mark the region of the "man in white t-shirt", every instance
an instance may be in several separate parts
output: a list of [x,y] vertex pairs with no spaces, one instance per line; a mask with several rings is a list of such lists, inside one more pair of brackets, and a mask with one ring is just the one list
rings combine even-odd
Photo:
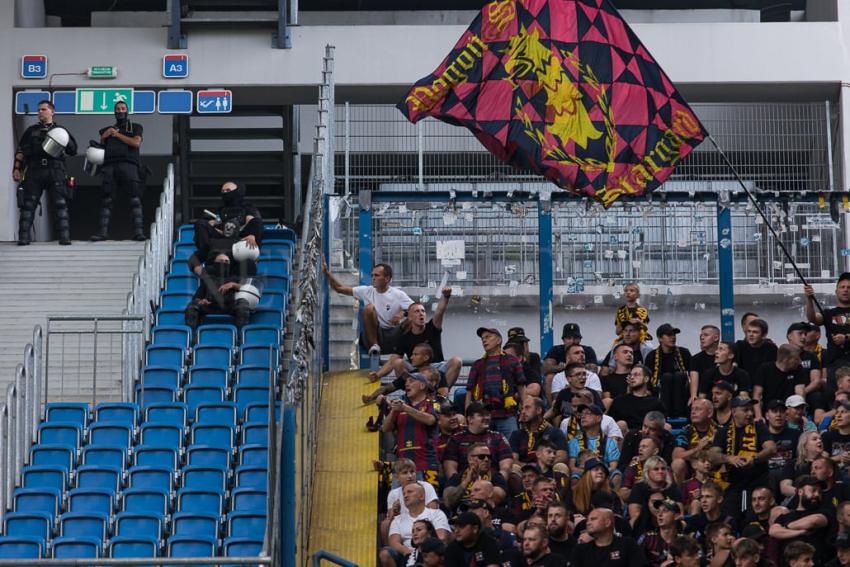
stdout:
[[[586,366],[586,360],[584,347],[577,343],[566,348],[565,355],[565,364],[578,363]],[[558,392],[568,386],[568,382],[565,372],[562,371],[554,375],[551,385],[551,395],[550,402],[556,399]],[[601,394],[602,390],[601,381],[598,374],[588,369],[586,375],[586,380],[585,387],[589,389],[594,390]]]
[[392,276],[392,270],[389,265],[381,263],[374,266],[371,273],[372,285],[351,287],[343,285],[330,273],[327,264],[323,261],[323,270],[332,289],[338,293],[351,296],[363,302],[361,344],[364,348],[368,348],[370,356],[382,353],[393,353],[401,330],[400,322],[406,317],[406,310],[413,301],[403,290],[389,286]]
[[403,500],[408,513],[401,513],[393,519],[389,532],[389,545],[380,551],[379,558],[381,567],[392,567],[405,564],[407,558],[413,550],[411,540],[414,521],[421,519],[426,519],[430,521],[442,541],[447,542],[451,532],[451,528],[445,513],[438,509],[425,507],[425,491],[419,483],[411,483],[403,487]]

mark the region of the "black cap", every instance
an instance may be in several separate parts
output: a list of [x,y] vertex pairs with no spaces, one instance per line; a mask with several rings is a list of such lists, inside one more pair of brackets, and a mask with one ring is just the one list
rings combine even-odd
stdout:
[[467,511],[482,508],[492,512],[493,508],[488,501],[480,499],[468,499],[466,500],[462,500],[459,505],[459,509],[463,511]]
[[478,515],[473,512],[466,511],[462,513],[457,516],[454,523],[458,526],[472,525],[480,527],[481,525],[481,521]]
[[786,335],[792,332],[797,331],[801,331],[808,332],[812,326],[807,322],[795,322],[790,325],[787,330]]
[[515,339],[511,339],[504,344],[503,349],[514,348],[521,353],[524,351],[524,343],[520,342]]
[[538,475],[543,473],[542,472],[538,464],[534,463],[527,463],[522,465],[521,470],[523,472],[527,470],[532,470],[538,474]]
[[599,508],[616,509],[620,503],[618,498],[614,493],[599,490],[593,493],[591,497],[591,508],[595,509]]
[[419,549],[420,555],[426,553],[434,552],[441,556],[445,554],[446,548],[444,543],[440,539],[433,537],[428,537],[419,545]]
[[723,380],[719,380],[713,383],[712,388],[716,388],[724,390],[732,394],[736,393],[735,392],[735,388],[732,384],[727,381]]
[[608,469],[604,462],[597,458],[589,458],[584,464],[584,471],[587,472],[597,467],[602,467],[605,471],[607,475]]
[[757,403],[753,398],[739,396],[732,399],[731,407],[734,408],[744,407],[754,405]]
[[453,415],[458,413],[458,409],[452,402],[444,403],[438,405],[437,412],[441,415]]
[[850,548],[850,537],[846,534],[840,534],[835,538],[834,546],[839,549],[846,549]]
[[584,409],[590,410],[592,414],[599,415],[603,415],[605,410],[597,404],[587,405],[584,404],[577,406],[576,411],[579,412],[586,410]]
[[745,538],[749,538],[757,541],[767,536],[767,534],[761,525],[757,523],[752,523],[743,528],[741,533],[741,537]]
[[662,507],[666,508],[671,511],[676,512],[681,511],[677,502],[669,498],[665,498],[660,500],[656,500],[653,502],[653,506],[656,510]]
[[566,323],[563,327],[562,334],[562,338],[582,338],[582,337],[579,325],[574,323]]
[[681,330],[668,323],[664,323],[657,328],[656,332],[656,336],[664,336],[678,334],[682,331]]
[[523,327],[513,327],[508,330],[507,334],[509,342],[516,342],[521,343],[530,341],[525,334]]
[[491,412],[483,403],[479,402],[472,402],[467,407],[465,413],[466,417],[472,415],[476,413],[485,413],[489,415]]
[[500,337],[502,336],[500,331],[499,330],[495,328],[479,327],[476,331],[477,336],[481,337],[483,333],[487,332],[495,334],[499,336]]
[[767,411],[779,409],[785,410],[786,408],[784,401],[777,399],[773,399],[768,402],[767,407]]
[[794,485],[795,488],[801,488],[805,486],[816,486],[824,490],[825,486],[823,481],[818,480],[816,476],[812,475],[801,475],[795,480]]

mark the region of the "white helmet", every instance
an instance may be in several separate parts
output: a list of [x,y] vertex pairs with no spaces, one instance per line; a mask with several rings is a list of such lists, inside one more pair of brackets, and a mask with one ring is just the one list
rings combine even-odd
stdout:
[[242,284],[235,295],[235,300],[245,299],[248,303],[250,308],[252,309],[256,308],[261,296],[260,290],[252,284]]
[[83,168],[84,172],[91,176],[95,176],[99,173],[100,167],[104,162],[105,154],[105,150],[102,148],[91,146],[86,150]]
[[239,240],[232,245],[232,253],[234,260],[240,262],[248,260],[255,261],[259,258],[260,252],[258,247],[250,248],[245,240]]
[[48,154],[55,158],[57,158],[61,156],[70,140],[70,136],[67,130],[61,127],[55,127],[48,131],[42,144],[42,149]]

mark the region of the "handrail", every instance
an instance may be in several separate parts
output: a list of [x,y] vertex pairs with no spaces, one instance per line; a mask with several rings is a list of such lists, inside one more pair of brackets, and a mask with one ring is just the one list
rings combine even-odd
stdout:
[[349,561],[325,550],[318,550],[312,557],[312,561],[311,563],[312,567],[320,567],[321,561],[325,560],[340,566],[343,567],[360,567],[356,563]]

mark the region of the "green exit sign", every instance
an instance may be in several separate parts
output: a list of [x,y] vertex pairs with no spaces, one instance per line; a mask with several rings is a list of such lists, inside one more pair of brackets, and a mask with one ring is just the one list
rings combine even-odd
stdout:
[[76,103],[75,114],[112,114],[114,110],[114,105],[119,102],[124,102],[128,107],[128,112],[133,113],[133,88],[78,88],[76,91]]
[[95,79],[112,79],[117,77],[118,73],[118,68],[114,66],[90,66],[87,71],[87,77]]

